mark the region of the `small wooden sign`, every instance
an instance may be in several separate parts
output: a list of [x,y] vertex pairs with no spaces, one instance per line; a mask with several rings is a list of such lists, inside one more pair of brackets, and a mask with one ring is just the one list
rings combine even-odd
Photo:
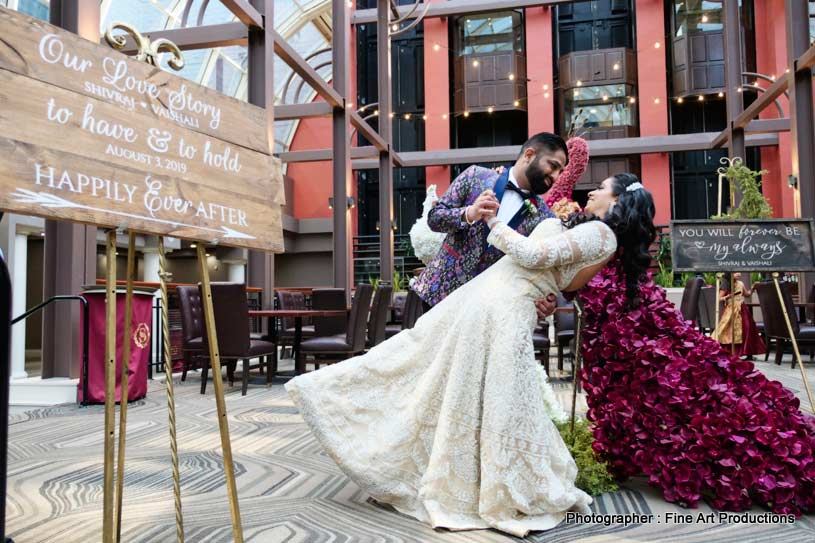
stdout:
[[284,202],[280,161],[270,155],[265,110],[221,94],[30,17],[0,7],[0,209],[103,226],[129,228],[143,232],[279,252],[283,252],[281,206]]
[[672,260],[674,272],[715,272],[736,271],[781,272],[815,271],[815,249],[813,233],[815,226],[812,220],[794,219],[770,219],[766,220],[731,221],[671,221]]

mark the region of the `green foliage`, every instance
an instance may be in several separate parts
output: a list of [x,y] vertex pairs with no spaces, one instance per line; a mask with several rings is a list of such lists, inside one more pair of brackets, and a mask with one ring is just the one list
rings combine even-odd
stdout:
[[556,425],[578,468],[578,474],[574,485],[593,497],[608,492],[615,492],[619,488],[609,471],[605,462],[599,461],[592,448],[593,437],[587,421],[580,419],[575,421],[574,435],[572,435],[569,421]]
[[673,287],[674,281],[674,276],[673,272],[669,266],[666,266],[663,262],[659,261],[659,272],[653,275],[653,279],[654,283],[665,288]]
[[369,284],[375,289],[379,288],[380,281],[381,281],[379,277],[373,276],[369,276]]
[[728,220],[741,219],[759,219],[772,217],[772,209],[766,199],[760,191],[760,177],[768,171],[753,171],[739,161],[731,165],[725,173],[726,178],[741,192],[742,198],[740,203],[735,209],[731,208],[730,212],[714,216],[714,219]]
[[394,270],[393,277],[393,291],[398,292],[406,290],[407,282],[406,277],[402,276],[398,270]]
[[715,285],[716,283],[716,273],[714,272],[705,272],[707,273],[703,273],[703,277],[707,285]]
[[678,284],[676,286],[680,287],[684,287],[687,282],[695,277],[695,274],[692,272],[683,272],[679,278],[678,280]]
[[751,283],[756,283],[761,281],[764,279],[761,273],[759,272],[751,272],[750,277]]
[[658,248],[655,259],[660,268],[665,267],[669,269],[671,268],[671,239],[669,235],[659,237]]

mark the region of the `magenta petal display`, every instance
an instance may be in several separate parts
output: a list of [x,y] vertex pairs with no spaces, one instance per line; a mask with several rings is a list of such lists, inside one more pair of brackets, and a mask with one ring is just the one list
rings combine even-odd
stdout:
[[668,301],[664,290],[649,279],[640,286],[641,305],[635,310],[625,310],[625,289],[619,264],[612,260],[579,295],[585,309],[582,383],[587,395],[588,417],[594,424],[594,449],[619,479],[643,473],[651,484],[661,489],[666,500],[693,508],[702,497],[719,510],[742,511],[756,501],[778,512],[798,515],[815,510],[815,419],[799,410],[799,400],[778,382],[768,380],[751,362],[733,358],[715,341],[698,332]]

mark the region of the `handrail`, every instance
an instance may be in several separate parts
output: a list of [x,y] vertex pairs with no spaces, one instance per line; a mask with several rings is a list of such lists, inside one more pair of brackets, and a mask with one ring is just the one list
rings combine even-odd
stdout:
[[87,299],[80,295],[56,295],[31,308],[11,321],[11,326],[23,320],[54,302],[76,300],[80,301],[82,306],[83,320],[83,349],[82,364],[83,386],[83,396],[81,405],[87,405],[88,391],[89,342],[89,305]]

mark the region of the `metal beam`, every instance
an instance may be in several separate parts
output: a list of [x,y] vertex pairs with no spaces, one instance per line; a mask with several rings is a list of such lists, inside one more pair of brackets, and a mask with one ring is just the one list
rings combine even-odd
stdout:
[[[281,161],[285,163],[293,163],[316,162],[332,161],[334,157],[333,149],[315,149],[313,150],[290,151],[277,154]],[[373,146],[364,146],[362,147],[354,147],[350,148],[350,152],[351,158],[355,160],[366,159],[377,159],[379,155],[379,151]]]
[[240,20],[244,24],[251,27],[264,28],[264,20],[262,14],[252,5],[246,0],[220,0],[220,2]]
[[364,120],[356,111],[351,111],[350,116],[351,124],[358,130],[361,135],[378,149],[384,152],[388,150],[388,144],[385,139]]
[[747,133],[770,133],[785,132],[790,130],[790,118],[786,117],[785,118],[769,119],[756,119],[749,122],[745,129]]
[[[678,135],[652,136],[589,141],[589,153],[592,158],[599,157],[662,153],[682,151],[713,149],[712,143],[718,133],[710,132]],[[405,167],[417,167],[479,164],[495,162],[515,162],[521,146],[503,146],[497,147],[455,149],[431,151],[405,152],[399,153]],[[778,135],[770,133],[764,134],[748,135],[746,139],[748,147],[778,145]],[[378,164],[376,160],[354,160],[354,169],[375,169]]]
[[[743,111],[743,94],[739,91],[742,87],[742,74],[743,68],[741,50],[741,32],[739,0],[723,0],[724,16],[725,66],[727,126],[730,130],[729,147],[729,156],[745,158],[745,147],[743,126],[737,126],[733,124]],[[737,202],[740,198],[737,190],[736,196]]]
[[[152,41],[163,38],[172,41],[182,50],[188,50],[203,49],[236,45],[247,45],[249,32],[248,28],[242,22],[231,22],[221,24],[145,32],[144,35]],[[137,53],[137,47],[132,37],[123,35],[127,41],[122,52],[131,55]]]
[[[274,146],[274,123],[275,119],[274,96],[274,44],[275,36],[271,30],[272,24],[265,28],[252,27],[248,34],[248,61],[247,65],[248,91],[248,101],[257,106],[265,108],[268,146],[270,153]],[[264,309],[274,308],[275,263],[274,254],[257,251],[249,251],[247,266],[247,285],[261,287],[266,294],[261,300]],[[263,10],[269,20],[273,20],[274,0],[252,0],[254,6]],[[285,191],[281,186],[282,197],[280,203],[284,203]],[[241,22],[236,24],[244,26]]]
[[[341,95],[333,88],[308,64],[280,34],[273,30],[274,44],[275,53],[291,67],[308,84],[324,99],[333,107],[344,108],[344,101]],[[343,59],[342,66],[347,63]],[[335,48],[337,42],[335,37]]]
[[794,64],[795,72],[812,69],[815,64],[815,45],[813,45],[808,48],[806,52],[797,59]]
[[[552,6],[571,2],[574,0],[450,0],[445,2],[431,3],[425,18],[434,18],[449,17],[458,15],[471,14],[543,6]],[[377,9],[356,10],[352,19],[352,24],[364,24],[377,22]],[[398,11],[400,17],[405,16],[411,9],[410,5],[399,6]],[[423,6],[415,11],[421,14]],[[429,0],[425,0],[424,4],[428,3]]]
[[318,101],[302,104],[280,105],[275,105],[274,110],[275,120],[281,121],[292,120],[315,117],[323,117],[330,116],[335,109],[326,102]]
[[350,90],[349,63],[349,14],[346,0],[332,0],[332,24],[333,32],[332,63],[333,73],[331,90],[338,97],[332,116],[332,145],[333,149],[332,176],[333,197],[336,204],[333,209],[333,286],[345,289],[346,303],[350,301],[351,289],[353,282],[352,255],[352,226],[349,209],[344,204],[352,190],[352,174],[350,140],[351,111],[345,106]]
[[736,128],[744,128],[766,108],[770,104],[777,98],[783,94],[787,88],[789,83],[789,76],[785,74],[768,87],[753,103],[733,120],[733,126]]
[[[793,69],[789,75],[789,91],[792,144],[791,160],[792,174],[798,179],[798,210],[801,218],[815,218],[815,135],[813,131],[814,115],[812,93],[812,70],[798,67],[811,63],[812,56],[810,43],[808,3],[797,0],[785,0],[786,19],[787,59]],[[812,284],[814,274],[807,274],[807,283]],[[801,285],[802,293],[809,292],[807,285]]]
[[391,0],[377,0],[377,53],[378,87],[379,133],[384,143],[384,148],[380,148],[379,165],[379,197],[380,279],[389,282],[393,280],[394,259],[393,204],[393,164],[390,152],[392,140],[392,91],[390,21],[391,13],[390,6]]

